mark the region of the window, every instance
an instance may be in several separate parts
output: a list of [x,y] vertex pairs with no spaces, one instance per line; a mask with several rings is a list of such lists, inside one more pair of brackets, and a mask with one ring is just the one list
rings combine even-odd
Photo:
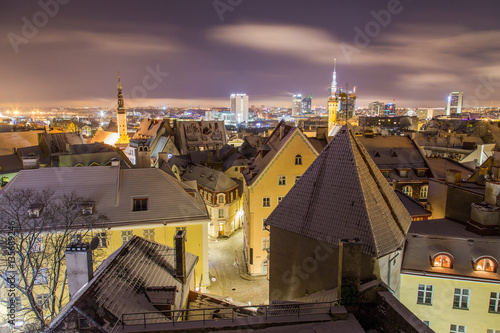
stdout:
[[262,206],[265,207],[270,207],[271,205],[270,197],[263,197],[262,200]]
[[143,238],[148,239],[146,240],[154,241],[155,239],[155,234],[154,229],[144,229],[143,232]]
[[452,324],[450,326],[450,333],[465,333],[466,331],[466,330],[465,326]]
[[295,158],[295,165],[302,165],[302,156],[300,155],[296,155]]
[[428,189],[428,185],[423,185],[420,189],[420,198],[423,199],[427,199]]
[[500,313],[500,293],[496,292],[491,292],[490,297],[489,312],[492,313]]
[[408,176],[408,170],[406,169],[397,169],[400,177],[405,178]]
[[262,230],[266,230],[266,228],[265,224],[266,218],[263,218],[262,221]]
[[33,252],[42,252],[44,250],[44,246],[43,239],[42,237],[36,237],[33,244]]
[[43,310],[48,310],[49,308],[50,301],[49,296],[49,294],[40,294],[36,295],[36,302],[42,309]]
[[425,170],[417,170],[417,176],[420,177],[424,177],[426,172]]
[[15,310],[15,312],[20,312],[20,311],[22,308],[21,300],[21,296],[18,296],[14,297],[9,297],[9,305],[6,306],[9,307],[11,303],[12,304]]
[[131,230],[126,230],[121,232],[122,242],[122,244],[124,244],[128,241],[133,237],[133,231]]
[[286,186],[286,176],[279,176],[278,179],[278,185],[281,186]]
[[237,172],[238,171],[238,167],[235,167],[234,170],[235,171]]
[[218,212],[218,217],[220,218],[224,218],[224,209],[219,209]]
[[295,176],[295,183],[297,183],[301,176]]
[[423,323],[427,326],[430,327],[430,321],[424,320],[423,319]]
[[388,170],[382,170],[382,173],[385,178],[388,178],[389,176],[390,171]]
[[40,268],[36,274],[34,281],[34,284],[39,285],[48,283],[48,273],[46,268]]
[[482,271],[495,272],[497,267],[496,263],[492,259],[486,258],[481,258],[477,260],[475,264],[475,270],[478,271]]
[[284,197],[282,196],[278,196],[277,200],[277,204],[278,204],[282,201]]
[[34,218],[39,218],[42,210],[43,206],[42,204],[33,204],[29,206],[28,213],[29,217]]
[[432,305],[433,286],[431,285],[427,285],[419,284],[418,289],[418,291],[417,304]]
[[87,201],[82,203],[80,208],[81,208],[82,215],[92,215],[94,206],[94,202]]
[[231,192],[230,195],[230,202],[234,201],[233,200],[233,192]]
[[500,330],[488,329],[487,328],[487,333],[500,333]]
[[263,237],[262,240],[262,249],[263,251],[267,251],[269,249],[270,243],[270,237]]
[[133,199],[133,211],[146,211],[148,208],[148,199],[146,198],[135,198],[137,199]]
[[470,291],[469,289],[465,289],[455,288],[453,306],[454,309],[468,309]]
[[412,197],[413,193],[413,188],[411,186],[407,185],[408,186],[404,186],[402,190],[403,190],[403,191],[407,196]]
[[106,232],[100,232],[95,236],[97,236],[99,241],[98,246],[98,247],[103,248],[107,247],[108,243],[107,242],[107,236]]
[[225,203],[225,198],[224,194],[222,194],[218,196],[218,202],[219,204],[224,203]]
[[452,260],[450,256],[445,254],[436,254],[432,261],[432,265],[433,267],[437,267],[452,268]]

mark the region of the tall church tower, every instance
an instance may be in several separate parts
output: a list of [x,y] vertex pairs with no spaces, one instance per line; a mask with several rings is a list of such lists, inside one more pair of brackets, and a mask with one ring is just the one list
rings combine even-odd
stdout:
[[328,132],[330,136],[332,131],[337,123],[337,114],[339,103],[337,96],[337,92],[336,69],[336,59],[334,59],[334,68],[331,86],[330,89],[330,96],[328,100]]
[[124,107],[124,101],[121,82],[119,74],[118,79],[118,93],[117,97],[118,97],[117,119],[117,123],[119,138],[116,143],[129,143],[129,138],[127,134],[127,128],[126,111]]

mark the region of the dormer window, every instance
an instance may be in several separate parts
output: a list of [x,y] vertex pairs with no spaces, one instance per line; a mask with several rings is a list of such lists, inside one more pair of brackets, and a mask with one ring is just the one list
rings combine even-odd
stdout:
[[221,204],[225,203],[225,198],[224,194],[220,194],[218,197],[218,203]]
[[43,209],[43,205],[41,204],[33,204],[29,206],[28,213],[29,217],[34,218],[39,218],[42,210]]
[[134,198],[133,201],[133,211],[147,211],[148,209],[148,199],[146,198]]
[[453,261],[451,255],[446,254],[442,253],[439,253],[434,256],[432,260],[432,266],[435,267],[452,268],[453,264]]
[[91,215],[93,214],[94,202],[90,201],[86,201],[81,204],[81,209],[82,215]]
[[488,258],[482,257],[484,258],[479,258],[475,263],[475,268],[473,268],[477,271],[481,271],[496,272],[498,266],[496,262],[493,258]]
[[408,177],[408,170],[410,169],[398,169],[400,168],[396,169],[398,173],[399,177],[405,178]]
[[383,175],[385,178],[389,178],[390,173],[390,169],[381,169],[381,171]]

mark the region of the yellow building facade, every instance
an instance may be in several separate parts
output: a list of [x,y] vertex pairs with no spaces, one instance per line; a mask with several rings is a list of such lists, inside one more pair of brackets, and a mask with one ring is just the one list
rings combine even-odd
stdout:
[[[301,131],[297,128],[290,128],[281,122],[275,131],[263,145],[278,147],[269,151],[261,150],[254,161],[244,172],[245,181],[244,194],[244,203],[245,219],[244,224],[245,252],[248,271],[250,275],[266,275],[268,266],[268,251],[270,243],[269,231],[264,228],[265,220],[311,164],[319,154]],[[256,174],[251,173],[259,168],[263,168]]]
[[[401,279],[400,301],[420,319],[425,322],[436,332],[451,332],[455,326],[456,332],[462,332],[460,327],[464,328],[463,332],[482,332],[486,333],[500,330],[500,312],[490,312],[489,308],[493,292],[500,298],[500,283],[493,281],[489,282],[460,279],[456,277],[436,277],[402,274]],[[456,307],[455,295],[459,296],[460,289],[461,308]],[[469,291],[464,294],[463,290]]]

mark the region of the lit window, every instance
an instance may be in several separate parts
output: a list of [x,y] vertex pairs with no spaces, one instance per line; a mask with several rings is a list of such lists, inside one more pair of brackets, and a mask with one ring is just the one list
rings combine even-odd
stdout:
[[42,310],[48,310],[49,308],[50,301],[49,296],[49,294],[40,294],[36,295],[36,302],[38,305]]
[[155,234],[154,229],[144,229],[143,232],[143,238],[148,240],[153,241],[155,240]]
[[296,155],[295,158],[295,165],[302,165],[302,156],[300,155]]
[[265,207],[271,207],[271,203],[270,199],[271,201],[270,197],[263,197],[262,200],[262,206]]
[[452,324],[450,326],[450,333],[465,333],[466,331],[466,330],[465,326]]
[[224,218],[224,209],[219,209],[218,212],[218,217],[220,218]]
[[413,192],[413,188],[411,186],[407,185],[408,186],[404,186],[402,190],[403,190],[403,191],[407,196],[412,197]]
[[420,190],[420,198],[422,199],[426,199],[428,194],[428,185],[423,185]]
[[40,268],[36,274],[34,281],[35,286],[36,285],[47,284],[48,282],[48,273],[46,268]]
[[133,237],[133,231],[131,230],[126,230],[121,232],[122,242],[122,244],[124,244],[128,241]]
[[286,184],[286,176],[279,176],[278,179],[278,185],[281,186],[285,186]]
[[146,198],[136,198],[138,199],[133,199],[133,211],[147,211],[148,207],[148,199]]
[[269,249],[270,243],[270,237],[263,237],[262,240],[262,249],[263,251],[267,251]]
[[478,271],[484,271],[495,272],[496,270],[496,263],[491,259],[486,258],[482,258],[477,261],[475,265],[475,270]]
[[285,197],[281,196],[278,196],[277,201],[278,204],[280,204],[280,203],[283,199]]
[[233,192],[231,192],[230,195],[230,202],[234,201],[233,200]]
[[399,169],[398,172],[400,177],[406,178],[408,175],[408,170],[406,169]]
[[491,292],[490,296],[489,311],[489,312],[494,313],[500,313],[500,293],[496,292]]
[[220,204],[225,202],[225,199],[223,194],[222,194],[218,196],[218,203]]
[[417,304],[432,305],[433,286],[431,285],[427,285],[419,284],[418,289]]
[[468,309],[469,302],[470,290],[469,289],[465,289],[455,288],[453,306],[454,309]]
[[435,267],[441,267],[448,268],[452,268],[452,260],[450,256],[443,254],[439,254],[435,256],[432,262],[432,266]]

